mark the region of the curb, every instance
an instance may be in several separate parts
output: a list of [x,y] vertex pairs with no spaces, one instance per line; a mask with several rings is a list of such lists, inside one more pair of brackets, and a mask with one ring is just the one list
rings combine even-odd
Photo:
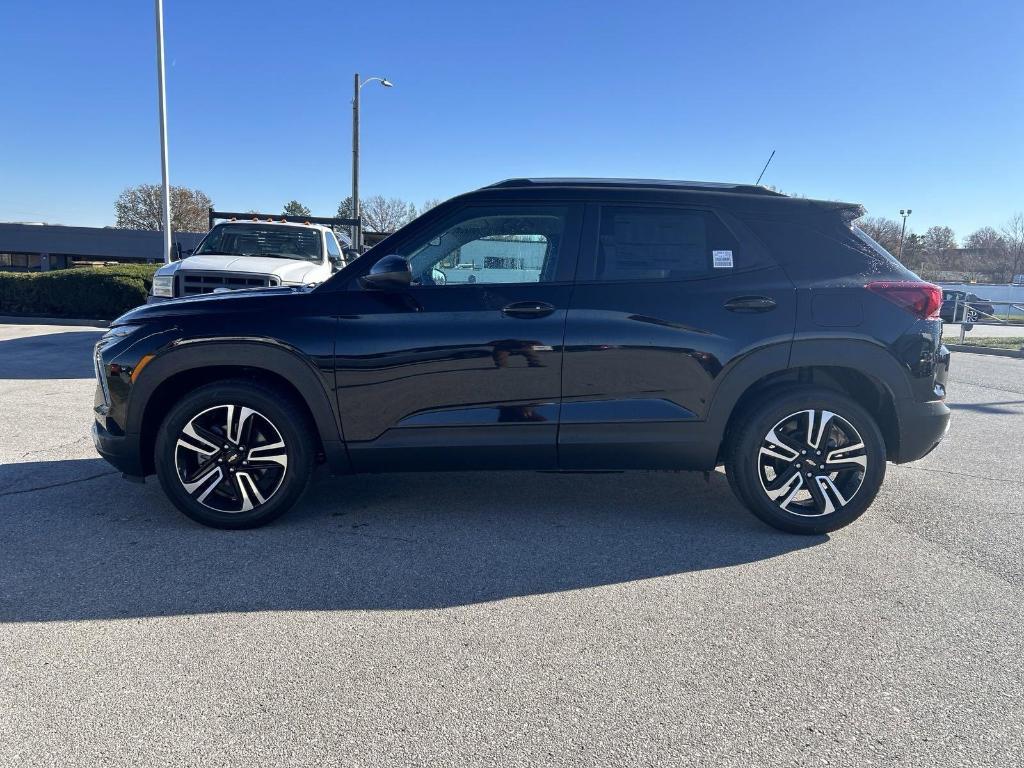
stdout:
[[946,344],[947,348],[952,351],[994,356],[1008,357],[1021,359],[1024,358],[1024,352],[1010,349],[990,348],[971,345]]
[[0,324],[43,325],[84,326],[99,328],[108,328],[110,321],[106,320],[55,317],[47,316],[26,316],[0,315]]

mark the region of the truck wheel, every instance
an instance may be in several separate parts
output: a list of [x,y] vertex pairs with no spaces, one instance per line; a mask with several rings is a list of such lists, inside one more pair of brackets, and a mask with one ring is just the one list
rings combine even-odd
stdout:
[[158,477],[165,494],[185,515],[205,525],[227,529],[253,528],[272,521],[296,503],[308,484],[315,454],[308,414],[285,393],[251,381],[231,380],[213,383],[193,391],[171,408],[157,434],[154,459]]
[[862,515],[873,501],[885,476],[886,452],[883,439],[876,423],[862,407],[841,393],[822,388],[802,387],[770,394],[746,411],[743,423],[733,435],[726,452],[726,470],[738,497],[755,515],[767,524],[785,531],[804,534],[822,534],[844,527]]

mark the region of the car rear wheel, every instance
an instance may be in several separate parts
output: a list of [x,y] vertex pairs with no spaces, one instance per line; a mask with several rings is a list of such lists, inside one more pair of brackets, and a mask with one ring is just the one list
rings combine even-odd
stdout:
[[820,534],[836,530],[856,520],[872,503],[884,479],[886,463],[885,445],[876,423],[861,406],[841,393],[821,388],[799,388],[769,394],[745,412],[727,450],[726,467],[734,490],[750,511],[769,525],[793,533]]
[[251,381],[231,380],[201,387],[172,407],[158,432],[155,449],[155,464],[160,483],[168,497],[185,515],[207,526],[232,529],[256,527],[270,522],[293,506],[307,486],[315,454],[307,415],[287,394]]

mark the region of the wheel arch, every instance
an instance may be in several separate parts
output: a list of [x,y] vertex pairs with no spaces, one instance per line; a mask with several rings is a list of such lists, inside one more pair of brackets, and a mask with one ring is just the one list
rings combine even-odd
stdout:
[[794,342],[787,360],[781,364],[778,350],[771,354],[758,353],[742,361],[729,371],[716,390],[709,409],[708,425],[719,440],[719,459],[730,437],[732,429],[745,411],[774,388],[783,388],[796,383],[817,385],[836,390],[852,398],[877,418],[889,459],[899,455],[900,430],[896,401],[912,396],[910,385],[899,362],[885,348],[873,343],[856,340],[829,339]]
[[156,433],[168,408],[184,394],[206,384],[229,378],[250,378],[275,387],[289,395],[306,410],[316,430],[316,442],[333,472],[348,471],[348,460],[343,441],[340,420],[322,381],[312,364],[297,353],[280,345],[256,340],[244,341],[190,343],[172,347],[149,362],[133,387],[126,418],[126,431],[139,437],[140,460],[145,474],[153,472],[153,455]]

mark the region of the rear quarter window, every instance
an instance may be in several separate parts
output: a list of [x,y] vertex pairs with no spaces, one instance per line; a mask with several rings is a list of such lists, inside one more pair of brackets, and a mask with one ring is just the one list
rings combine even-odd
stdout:
[[743,220],[770,251],[773,257],[793,279],[825,280],[834,279],[862,282],[881,279],[914,279],[916,276],[879,245],[863,234],[859,233],[838,215],[823,214],[799,219],[742,218]]

